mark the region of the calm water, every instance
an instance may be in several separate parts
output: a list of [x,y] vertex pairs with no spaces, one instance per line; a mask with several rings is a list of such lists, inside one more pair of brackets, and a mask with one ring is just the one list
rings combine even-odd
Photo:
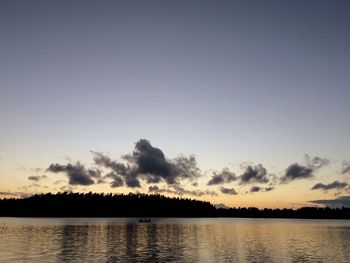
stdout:
[[255,219],[153,219],[151,223],[138,224],[136,219],[112,219],[106,218],[98,219],[70,218],[72,219],[0,218],[0,262],[7,262],[279,262],[350,262],[350,221],[334,220]]

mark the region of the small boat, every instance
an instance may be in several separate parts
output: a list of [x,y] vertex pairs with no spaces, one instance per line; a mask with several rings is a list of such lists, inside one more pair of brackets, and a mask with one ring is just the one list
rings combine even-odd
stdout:
[[145,218],[142,218],[138,219],[138,222],[141,223],[150,223],[151,221],[151,219],[147,218],[149,219]]

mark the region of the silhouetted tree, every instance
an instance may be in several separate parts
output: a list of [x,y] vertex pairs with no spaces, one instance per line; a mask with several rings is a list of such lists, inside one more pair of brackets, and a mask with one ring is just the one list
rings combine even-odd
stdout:
[[143,194],[139,193],[119,194],[80,193],[65,192],[54,194],[49,193],[37,195],[21,199],[12,198],[8,199],[0,199],[0,216],[29,217],[238,217],[261,218],[299,218],[342,219],[350,219],[350,208],[328,208],[304,207],[296,210],[290,209],[259,209],[254,207],[242,208],[232,208],[226,209],[220,208],[216,209],[213,205],[208,202],[185,198],[173,197],[168,197],[158,194]]

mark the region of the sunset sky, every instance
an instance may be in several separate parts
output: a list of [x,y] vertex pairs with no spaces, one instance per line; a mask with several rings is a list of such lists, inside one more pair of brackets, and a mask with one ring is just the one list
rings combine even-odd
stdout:
[[13,197],[45,192],[80,191],[123,193],[133,192],[158,193],[194,198],[228,206],[293,207],[316,205],[350,205],[350,1],[167,1],[25,1],[0,1],[0,197]]

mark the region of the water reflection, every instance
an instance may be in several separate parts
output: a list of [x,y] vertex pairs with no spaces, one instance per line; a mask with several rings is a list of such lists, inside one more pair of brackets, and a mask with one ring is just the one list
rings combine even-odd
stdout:
[[0,223],[0,262],[134,262],[346,262],[350,257],[350,221],[331,221],[252,219],[169,219],[155,220],[149,224],[138,224],[135,219],[27,219],[1,218]]

